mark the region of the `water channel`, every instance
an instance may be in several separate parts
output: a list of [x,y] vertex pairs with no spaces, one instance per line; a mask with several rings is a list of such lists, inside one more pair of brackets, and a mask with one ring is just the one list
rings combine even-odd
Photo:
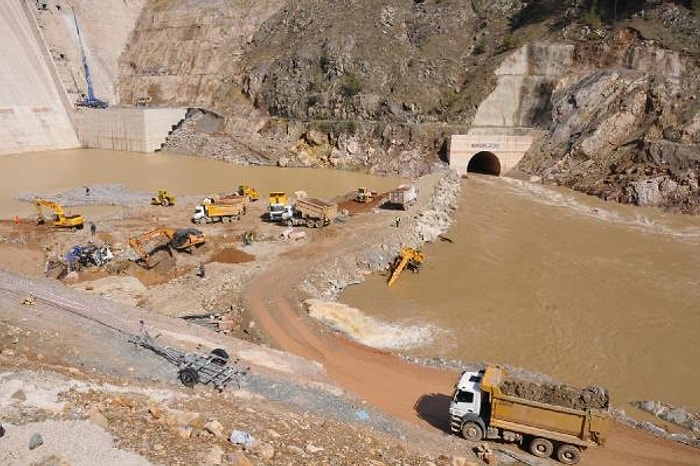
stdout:
[[[385,276],[370,276],[363,284],[347,288],[340,300],[385,323],[429,328],[419,346],[404,351],[424,358],[439,355],[454,359],[509,363],[545,373],[572,385],[604,385],[611,390],[614,404],[643,399],[661,400],[691,408],[700,408],[700,376],[695,369],[700,358],[700,219],[608,203],[568,191],[505,178],[471,176],[464,181],[456,222],[447,235],[454,241],[426,245],[427,262],[419,275],[405,275],[388,290]],[[121,184],[130,190],[152,193],[161,188],[184,194],[230,192],[243,182],[249,182],[261,192],[305,190],[309,195],[326,198],[364,186],[383,192],[395,187],[402,180],[344,171],[237,166],[213,160],[168,154],[149,155],[95,150],[76,150],[0,156],[0,219],[35,215],[31,204],[17,200],[17,195],[31,193],[48,196],[59,192],[97,184]]]

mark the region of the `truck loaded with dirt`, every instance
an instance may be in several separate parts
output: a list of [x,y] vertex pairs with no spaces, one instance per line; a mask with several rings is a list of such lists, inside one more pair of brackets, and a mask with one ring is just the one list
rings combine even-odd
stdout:
[[478,441],[487,438],[501,439],[505,441],[523,443],[534,456],[545,458],[554,455],[557,460],[565,464],[578,464],[582,451],[591,446],[604,446],[612,418],[607,410],[609,406],[608,394],[602,389],[579,390],[565,386],[539,384],[531,381],[508,378],[506,372],[500,367],[489,366],[478,372],[463,372],[456,384],[449,410],[451,431],[460,433],[467,440]]

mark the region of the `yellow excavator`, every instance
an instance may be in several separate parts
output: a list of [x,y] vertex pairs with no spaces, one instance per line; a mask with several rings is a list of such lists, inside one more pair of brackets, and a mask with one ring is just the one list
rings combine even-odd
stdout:
[[[176,230],[163,227],[159,227],[144,233],[137,237],[133,237],[129,239],[129,246],[138,254],[141,261],[148,269],[157,264],[151,264],[151,256],[154,251],[167,245],[168,246],[178,251],[187,251],[191,252],[191,247],[197,247],[205,243],[205,235],[199,230],[192,228],[178,229]],[[145,244],[161,236],[167,239],[167,243],[161,243],[150,249],[150,252],[146,250]]]
[[47,221],[44,215],[44,208],[51,209],[53,213],[51,221],[54,227],[58,227],[76,229],[82,229],[84,225],[84,219],[82,215],[66,215],[61,205],[56,202],[44,199],[36,198],[34,202],[38,215],[37,224],[43,224]]
[[393,263],[391,269],[392,272],[387,286],[391,286],[398,278],[404,269],[408,269],[417,274],[421,265],[425,258],[425,255],[421,252],[413,248],[408,247],[404,247]]

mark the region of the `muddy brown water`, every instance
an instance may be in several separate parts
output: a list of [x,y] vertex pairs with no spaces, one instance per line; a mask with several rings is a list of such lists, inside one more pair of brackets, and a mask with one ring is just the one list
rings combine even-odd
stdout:
[[[31,194],[48,197],[54,194],[96,184],[121,184],[131,191],[155,194],[158,189],[168,189],[172,194],[189,195],[234,192],[241,183],[249,183],[264,196],[271,191],[283,191],[290,193],[303,189],[311,197],[327,198],[354,191],[359,186],[367,186],[374,190],[382,192],[391,190],[401,183],[402,179],[373,176],[357,172],[304,168],[287,168],[232,165],[215,160],[167,153],[145,154],[99,150],[65,150],[0,156],[0,219],[10,219],[17,215],[21,217],[30,217],[35,215],[33,204],[19,201],[16,196]],[[87,215],[100,210],[97,206],[65,209]]]
[[340,300],[381,322],[401,326],[421,326],[432,329],[431,342],[403,351],[421,357],[441,356],[459,360],[507,363],[548,374],[561,382],[582,387],[596,385],[610,389],[611,403],[619,406],[631,401],[652,399],[696,409],[700,408],[700,374],[697,369],[700,358],[700,218],[665,214],[658,211],[608,203],[560,188],[551,188],[511,179],[472,176],[464,181],[456,222],[446,236],[452,240],[424,246],[427,259],[419,275],[404,274],[388,289],[385,276],[371,276],[362,284],[346,288]]

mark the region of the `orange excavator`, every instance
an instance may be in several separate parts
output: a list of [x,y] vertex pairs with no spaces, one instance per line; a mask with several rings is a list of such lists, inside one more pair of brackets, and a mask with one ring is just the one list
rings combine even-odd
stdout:
[[392,272],[387,286],[391,286],[398,278],[404,269],[408,269],[417,274],[421,265],[425,258],[424,254],[414,248],[404,247],[393,263],[391,269]]
[[[159,227],[142,234],[137,237],[133,237],[129,239],[129,246],[138,254],[142,264],[149,268],[155,266],[151,262],[152,255],[155,250],[166,246],[179,251],[186,251],[191,252],[191,248],[201,246],[205,241],[205,235],[199,230],[191,228],[181,229],[176,230],[163,227]],[[160,237],[163,237],[168,241],[164,243],[161,241],[147,252],[145,244],[155,240]]]

